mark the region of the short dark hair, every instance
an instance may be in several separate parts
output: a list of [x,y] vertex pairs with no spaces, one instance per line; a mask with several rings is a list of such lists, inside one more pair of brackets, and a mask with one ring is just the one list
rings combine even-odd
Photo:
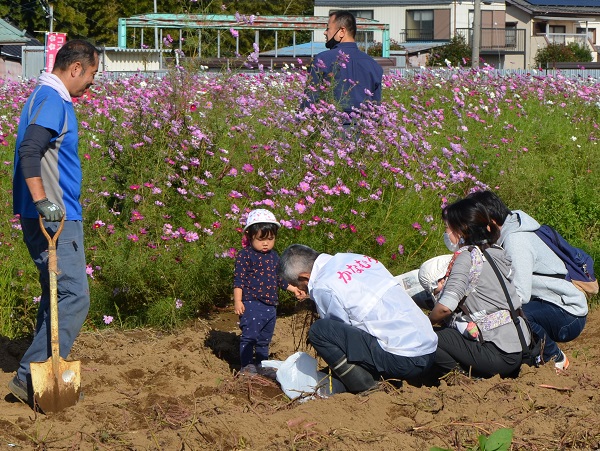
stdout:
[[351,12],[347,11],[333,11],[329,13],[329,17],[335,16],[335,21],[340,27],[344,27],[353,39],[355,37],[357,28],[356,23],[356,18]]
[[63,71],[68,69],[73,63],[80,62],[84,69],[95,64],[101,51],[87,41],[75,39],[77,40],[70,40],[60,48],[56,55],[54,66],[54,68]]
[[487,210],[490,217],[494,222],[501,227],[504,223],[506,219],[512,212],[496,194],[488,190],[483,191],[477,191],[469,194],[465,197],[473,200],[478,203],[482,204],[485,209]]
[[276,237],[279,227],[277,224],[273,223],[258,222],[260,223],[255,223],[249,226],[245,231],[246,234],[250,240],[258,237],[259,239],[267,237]]
[[500,236],[500,226],[494,222],[483,204],[468,197],[457,201],[449,205],[443,210],[442,217],[450,229],[457,232],[463,238],[466,245],[477,245],[484,249],[497,242]]

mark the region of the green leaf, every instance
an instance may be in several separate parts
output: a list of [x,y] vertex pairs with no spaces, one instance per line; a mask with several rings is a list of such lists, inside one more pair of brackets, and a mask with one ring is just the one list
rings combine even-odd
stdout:
[[510,447],[512,441],[513,433],[512,429],[505,428],[501,428],[496,431],[489,436],[485,444],[485,447],[481,447],[482,451],[508,451]]

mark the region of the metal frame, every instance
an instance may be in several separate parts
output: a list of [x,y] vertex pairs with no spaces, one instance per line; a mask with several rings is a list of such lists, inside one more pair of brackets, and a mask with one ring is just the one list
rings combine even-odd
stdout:
[[[321,30],[327,27],[329,17],[313,16],[256,16],[249,19],[240,21],[236,16],[228,15],[143,14],[127,18],[118,18],[118,48],[127,48],[127,28],[181,29],[208,29],[227,30],[231,28],[238,30],[255,30],[255,42],[258,42],[258,35],[260,30],[294,30],[293,36],[294,48],[295,46],[295,31],[306,30]],[[382,31],[382,57],[390,57],[390,37],[389,24],[383,24],[377,21],[363,18],[356,18],[357,24],[357,31]],[[278,43],[276,34],[275,49],[277,54]],[[236,40],[236,48],[239,42],[239,36]],[[220,54],[220,45],[218,50]]]

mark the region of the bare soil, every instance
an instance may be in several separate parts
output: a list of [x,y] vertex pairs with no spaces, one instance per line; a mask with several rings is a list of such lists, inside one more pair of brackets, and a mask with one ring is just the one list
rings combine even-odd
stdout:
[[[11,341],[0,336],[0,387],[5,387],[0,402],[0,449],[81,450],[226,450],[242,449],[263,450],[427,450],[434,445],[458,451],[476,446],[478,435],[487,435],[501,427],[514,428],[513,450],[587,450],[600,449],[600,309],[590,312],[586,328],[579,338],[562,346],[572,363],[569,369],[558,374],[550,364],[537,369],[525,367],[517,379],[472,380],[457,374],[445,379],[436,387],[384,384],[384,390],[361,396],[344,393],[325,399],[315,399],[304,402],[288,400],[274,381],[259,376],[249,377],[238,375],[238,331],[235,315],[224,311],[213,318],[199,320],[173,333],[150,330],[121,331],[113,329],[81,333],[70,358],[82,361],[82,381],[84,397],[78,404],[59,413],[44,415],[19,402],[5,389],[27,345],[27,340]],[[305,312],[279,318],[271,350],[273,359],[283,360],[298,349],[314,354],[304,343],[306,333]]]

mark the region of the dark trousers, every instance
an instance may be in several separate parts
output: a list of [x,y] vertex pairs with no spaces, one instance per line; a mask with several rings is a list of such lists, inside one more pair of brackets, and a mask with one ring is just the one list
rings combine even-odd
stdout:
[[382,349],[375,337],[353,326],[331,319],[320,319],[313,323],[309,331],[309,341],[326,363],[330,366],[346,357],[348,362],[362,367],[377,377],[381,376],[385,378],[408,379],[415,378],[431,367],[433,363],[434,353],[425,356],[407,357],[392,354]]
[[251,364],[260,364],[263,360],[267,360],[269,356],[269,345],[272,339],[274,331],[276,319],[276,306],[265,304],[259,301],[244,301],[245,312],[240,316],[240,328],[242,332],[240,340],[240,351],[241,367]]
[[556,342],[568,342],[578,337],[584,328],[586,321],[586,316],[580,317],[571,314],[555,304],[543,300],[538,298],[533,298],[528,303],[523,305],[522,308],[533,332],[540,338],[545,340],[544,345],[544,353],[543,358],[545,362],[549,361],[551,358],[560,356],[560,350]]
[[466,371],[471,370],[473,375],[481,377],[490,377],[495,375],[508,376],[514,374],[521,364],[521,352],[511,353],[505,353],[492,343],[471,340],[461,334],[458,330],[451,328],[446,328],[436,331],[438,337],[438,346],[435,356],[435,364],[434,369],[439,377],[459,366]]

